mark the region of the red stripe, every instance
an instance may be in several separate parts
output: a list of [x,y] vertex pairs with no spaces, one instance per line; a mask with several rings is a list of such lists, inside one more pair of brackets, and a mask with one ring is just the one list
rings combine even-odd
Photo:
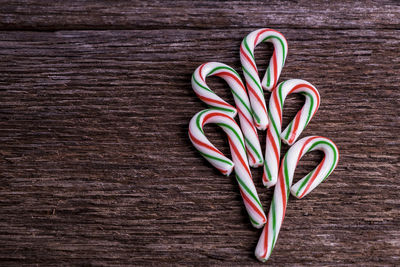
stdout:
[[[317,98],[317,107],[319,107],[320,103],[320,99],[319,94],[314,87],[311,86],[307,84],[300,84],[293,87],[293,88],[288,94],[288,95],[292,93],[294,91],[300,88],[301,87],[305,87],[313,91],[314,95],[315,94]],[[315,110],[313,115],[315,114],[316,110]]]
[[200,66],[199,71],[199,75],[200,77],[203,81],[204,83],[205,81],[202,75],[202,70],[206,63],[204,63]]
[[192,134],[190,130],[189,131],[189,135],[193,142],[194,142],[198,145],[204,147],[217,153],[221,155],[222,156],[224,156],[220,151],[213,147],[199,140],[195,137]]
[[207,123],[208,119],[212,118],[210,117],[220,116],[228,119],[232,122],[237,125],[235,121],[230,117],[227,115],[226,114],[213,112],[214,113],[209,113],[203,117],[205,118],[203,120],[202,126]]
[[258,103],[261,105],[265,112],[266,113],[267,113],[266,108],[263,102],[260,97],[259,97],[251,86],[246,82],[247,87],[249,92],[256,98]]
[[252,154],[250,149],[248,149],[248,153],[247,153],[250,157],[252,161],[252,162],[256,162],[256,161],[253,155]]
[[262,34],[268,31],[271,31],[276,32],[275,30],[269,29],[263,29],[265,30],[261,30],[257,35],[254,42],[254,46],[256,46],[259,38]]
[[[278,99],[278,90],[274,90],[273,94],[273,98],[277,108],[275,109],[278,113],[280,120],[280,124],[282,124],[282,108],[280,103]],[[270,112],[272,112],[271,109]]]
[[284,164],[282,162],[281,170],[279,174],[279,178],[280,187],[282,194],[282,205],[283,205],[282,221],[282,223],[285,216],[286,206],[286,200],[287,202],[286,196],[286,192],[285,181],[283,171],[283,166]]
[[256,136],[258,137],[258,135],[254,127],[253,128],[253,123],[246,117],[240,109],[237,109],[239,114],[242,115],[242,116],[250,126],[251,127],[247,127],[251,129],[252,129]]
[[198,97],[203,101],[208,104],[208,102],[217,104],[222,105],[226,107],[228,107],[234,110],[235,110],[235,108],[229,104],[228,103],[217,100],[202,96],[196,92],[195,92]]
[[271,133],[271,131],[268,131],[267,134],[267,142],[269,138],[270,141],[270,145],[271,143],[276,159],[276,160],[278,163],[279,166],[279,157],[280,159],[278,149]]
[[308,143],[309,143],[313,140],[317,138],[321,138],[319,136],[315,136],[311,138],[306,141],[303,145],[300,151],[300,153],[298,157],[296,165],[297,165],[299,161],[303,155],[303,152]]
[[[258,41],[259,36],[265,32],[268,31],[274,32],[280,35],[281,35],[281,36],[285,42],[287,46],[287,41],[285,37],[278,31],[271,29],[265,29],[261,31],[260,31],[257,36],[256,39],[256,41]],[[255,42],[254,46],[255,46],[257,42],[256,42]]]
[[257,72],[257,68],[251,59],[248,57],[243,48],[241,44],[240,51],[241,53],[245,58],[251,65],[256,72]]
[[[248,166],[243,159],[234,143],[233,143],[228,134],[228,138],[229,142],[230,143],[234,153],[236,154],[243,167],[244,167],[251,179],[252,179],[251,173]],[[232,118],[225,114],[219,113],[217,113],[213,112],[215,113],[210,113],[205,116],[204,117],[203,123],[202,126],[206,123],[208,119],[215,116],[219,116],[224,117],[228,119],[232,122],[237,125],[235,121]]]
[[262,179],[264,182],[268,182],[265,172],[267,171],[264,170],[263,174]]
[[244,92],[245,90],[244,86],[242,82],[237,76],[232,74],[232,73],[225,71],[221,71],[223,72],[219,72],[212,75],[214,75],[220,77],[224,76],[228,76],[233,79],[234,79],[236,83],[240,85]]
[[252,177],[248,166],[243,159],[241,154],[239,152],[237,148],[228,135],[229,144],[230,143],[234,153],[235,153],[239,160],[242,165],[245,169],[250,178],[252,179]]
[[275,50],[272,57],[273,58],[274,72],[274,82],[272,88],[275,88],[276,87],[277,79],[277,58]]
[[311,185],[314,181],[319,173],[325,160],[325,156],[318,166],[312,177],[309,181],[306,188],[305,189],[302,194],[299,198],[302,198],[308,190],[309,189]]
[[268,251],[268,237],[269,221],[271,220],[267,220],[267,222],[264,228],[265,230],[266,228],[265,232],[264,241],[264,250],[265,248],[264,255],[261,257],[265,258]]
[[[320,101],[319,95],[317,91],[311,86],[307,84],[300,84],[295,86],[294,86],[290,92],[286,95],[289,95],[295,91],[296,90],[302,87],[305,87],[313,91],[313,92],[317,97],[317,107],[319,107]],[[300,120],[300,115],[303,109],[303,107],[296,115],[294,125],[292,129],[292,133],[293,133],[288,141],[289,143],[293,142],[295,137],[295,133],[297,132]],[[316,108],[312,116],[314,116],[317,110]]]
[[294,125],[292,129],[292,133],[288,141],[289,144],[293,142],[296,136],[296,135],[298,128],[300,120],[300,115],[302,111],[300,110],[295,117]]
[[247,202],[258,215],[263,218],[263,222],[261,223],[264,223],[266,219],[265,217],[256,206],[252,202],[246,195],[239,186],[240,192],[241,194],[243,199]]
[[[287,47],[287,41],[283,35],[279,32],[275,30],[271,29],[263,29],[265,30],[261,30],[257,35],[254,42],[254,46],[256,46],[259,38],[262,34],[268,31],[274,32],[281,36],[285,42]],[[276,87],[277,81],[277,58],[275,50],[274,52],[272,58],[273,58],[274,70],[274,83],[271,91]],[[275,47],[273,48],[275,49]]]

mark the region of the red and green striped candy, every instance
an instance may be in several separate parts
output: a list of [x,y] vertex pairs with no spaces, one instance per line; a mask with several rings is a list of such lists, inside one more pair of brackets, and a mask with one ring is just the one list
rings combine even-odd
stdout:
[[[318,91],[313,85],[306,81],[298,79],[293,79],[281,82],[272,93],[269,102],[269,119],[270,125],[267,132],[263,179],[263,184],[268,187],[275,185],[277,180],[280,161],[281,139],[287,144],[292,145],[297,139],[315,114],[319,107],[320,103],[320,96]],[[283,132],[281,134],[282,126],[282,119],[283,107],[286,97],[293,93],[299,93],[305,97],[305,103],[301,109]]]
[[[261,261],[265,261],[269,258],[277,240],[280,229],[284,219],[290,191],[296,197],[301,199],[308,194],[331,174],[338,164],[339,157],[339,153],[335,144],[327,138],[318,136],[309,136],[298,141],[289,149],[281,163],[278,180],[274,190],[274,194],[268,215],[268,219],[261,235],[255,251],[256,257]],[[324,152],[324,158],[316,168],[292,186],[294,173],[299,161],[305,153],[317,150]]]
[[[229,176],[232,170],[235,170],[236,179],[239,185],[240,192],[252,225],[257,228],[261,228],[266,223],[266,217],[253,181],[247,159],[243,135],[238,125],[229,113],[214,109],[208,109],[199,112],[192,118],[189,124],[189,137],[191,141],[200,154],[223,174]],[[232,161],[222,154],[206,137],[203,130],[204,125],[212,123],[221,127],[226,134],[227,134],[232,157]]]
[[[240,49],[240,58],[248,92],[257,128],[264,131],[268,125],[268,121],[267,110],[263,90],[271,91],[275,88],[286,59],[288,51],[288,45],[284,36],[276,30],[266,28],[256,30],[247,35],[242,41]],[[260,80],[254,54],[255,47],[262,42],[271,42],[274,46],[274,52],[270,61],[262,82]]]
[[[263,159],[261,147],[253,119],[251,107],[247,93],[243,83],[238,73],[231,67],[225,64],[217,62],[208,62],[199,66],[192,75],[192,87],[198,97],[204,102],[212,108],[228,112],[233,118],[238,112],[241,129],[244,136],[245,144],[250,166],[253,167],[259,167],[263,165]],[[206,78],[211,76],[216,76],[220,77],[226,81],[230,88],[234,98],[236,109],[218,96],[210,89],[206,82]]]

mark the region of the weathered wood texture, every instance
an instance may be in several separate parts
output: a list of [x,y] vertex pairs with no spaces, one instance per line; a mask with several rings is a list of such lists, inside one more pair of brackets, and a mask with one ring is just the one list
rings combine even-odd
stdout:
[[[260,265],[252,255],[260,233],[249,225],[234,178],[220,176],[192,147],[187,136],[187,125],[192,115],[205,107],[191,91],[190,74],[203,61],[222,61],[240,70],[238,53],[241,39],[249,32],[260,27],[272,27],[282,32],[289,41],[289,54],[281,79],[300,78],[308,80],[319,89],[322,99],[320,110],[302,136],[323,135],[335,141],[341,152],[340,164],[330,178],[302,201],[290,198],[285,220],[275,249],[268,263],[272,266],[393,266],[400,263],[400,186],[399,167],[400,7],[396,1],[339,2],[305,1],[283,3],[275,1],[268,4],[257,2],[220,2],[160,1],[156,3],[112,1],[2,1],[0,9],[0,210],[0,259],[3,266],[27,264],[54,265],[135,265]],[[255,169],[253,174],[264,205],[267,209],[273,193],[261,186],[261,169]],[[306,157],[296,173],[297,178],[311,169],[321,157],[317,153]],[[213,127],[207,127],[210,138],[228,154],[227,145],[221,132]],[[256,49],[257,62],[265,69],[272,47],[264,45]],[[301,98],[291,97],[285,106],[286,122],[301,105]],[[232,98],[223,83],[212,77],[210,83],[220,95],[232,102]]]

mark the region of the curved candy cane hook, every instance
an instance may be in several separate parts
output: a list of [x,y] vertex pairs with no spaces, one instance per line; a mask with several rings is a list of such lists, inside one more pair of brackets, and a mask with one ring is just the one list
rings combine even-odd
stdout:
[[217,76],[223,78],[229,85],[233,94],[235,103],[239,114],[240,125],[244,136],[246,148],[250,166],[255,167],[262,166],[263,162],[261,147],[256,129],[254,125],[250,104],[244,85],[240,77],[235,70],[226,64],[215,62],[209,62],[201,65],[196,69],[192,76],[192,87],[198,97],[205,103],[214,108],[228,112],[233,118],[236,114],[236,109],[218,96],[208,87],[205,81],[205,78],[211,76]]
[[[298,79],[293,79],[280,83],[272,93],[269,103],[269,117],[270,125],[267,131],[267,133],[264,168],[263,183],[265,186],[270,187],[276,184],[280,159],[281,139],[287,144],[292,145],[296,140],[308,124],[318,109],[320,104],[320,96],[318,90],[313,85],[306,81]],[[293,93],[299,93],[305,96],[305,102],[301,110],[296,115],[283,132],[281,134],[282,122],[282,115],[284,102],[287,96]]]
[[[272,29],[259,29],[252,32],[243,39],[240,49],[240,58],[252,107],[255,116],[256,116],[260,119],[255,121],[257,122],[256,127],[261,130],[267,129],[268,119],[263,89],[268,91],[272,91],[276,85],[285,62],[288,51],[288,45],[284,36],[279,32]],[[260,81],[254,55],[254,50],[257,45],[265,41],[273,43],[274,47],[274,51],[268,67],[262,82]]]
[[[249,166],[248,166],[244,143],[243,136],[238,125],[229,114],[222,111],[207,109],[196,114],[191,120],[189,124],[189,137],[195,147],[201,154],[207,160],[222,173],[228,176],[234,167],[237,182],[238,182],[241,195],[253,226],[260,229],[266,222],[266,217],[253,182]],[[204,124],[214,123],[221,127],[228,136],[229,144],[233,162],[223,155],[206,137],[203,130]]]
[[[290,191],[296,198],[301,198],[308,194],[331,174],[337,165],[339,158],[339,153],[335,144],[327,138],[318,136],[310,136],[301,139],[290,148],[286,154],[281,164],[278,181],[275,187],[267,222],[261,235],[255,251],[256,257],[261,261],[266,261],[269,257],[274,247],[284,218]],[[320,150],[324,152],[325,156],[319,165],[302,179],[292,186],[293,178],[296,166],[304,154],[315,150]]]

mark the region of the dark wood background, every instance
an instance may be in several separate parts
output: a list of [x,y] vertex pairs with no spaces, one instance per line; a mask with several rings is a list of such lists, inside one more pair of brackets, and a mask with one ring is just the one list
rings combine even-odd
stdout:
[[[224,2],[156,1],[6,1],[0,0],[0,265],[203,265],[262,265],[252,256],[261,231],[252,228],[248,220],[233,176],[226,178],[213,169],[193,148],[187,136],[187,126],[191,117],[206,106],[197,99],[190,86],[190,75],[198,65],[207,61],[221,61],[240,71],[239,44],[246,34],[263,26],[281,31],[289,42],[289,54],[280,80],[299,78],[306,79],[318,88],[322,98],[320,109],[302,136],[319,135],[331,138],[338,145],[341,155],[340,163],[329,179],[303,200],[290,198],[285,220],[275,249],[267,266],[394,266],[400,262],[399,102],[400,98],[400,3],[396,1],[293,1],[285,3],[280,1],[228,1]],[[264,206],[268,210],[273,191],[262,188],[261,169],[253,169],[253,175]],[[310,153],[302,162],[296,174],[296,180],[314,167],[322,155]],[[260,45],[256,52],[257,62],[264,71],[272,51],[272,45]],[[207,128],[210,137],[225,153],[229,153],[224,136],[216,127]],[[285,106],[285,123],[303,103],[301,97],[290,97]],[[209,78],[209,85],[232,104],[232,97],[219,78]]]

